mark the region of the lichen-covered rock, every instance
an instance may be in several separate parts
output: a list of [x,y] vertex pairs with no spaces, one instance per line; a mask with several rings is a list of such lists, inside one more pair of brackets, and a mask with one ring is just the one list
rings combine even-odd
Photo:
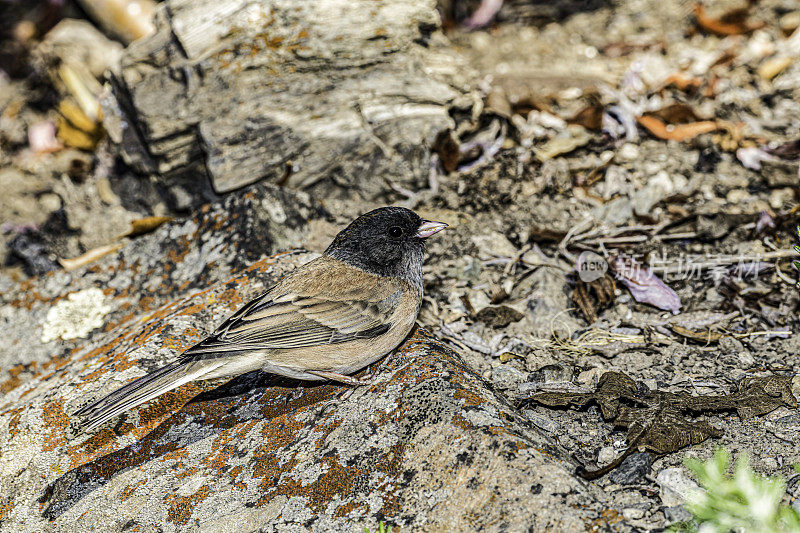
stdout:
[[454,125],[449,113],[454,106],[469,109],[473,99],[461,77],[466,70],[463,60],[443,45],[443,35],[431,36],[440,23],[434,0],[171,0],[157,13],[155,34],[126,48],[120,70],[112,77],[112,90],[105,105],[106,128],[129,162],[146,172],[159,172],[173,179],[190,174],[195,181],[208,174],[216,191],[225,192],[262,179],[298,187],[312,186],[327,193],[354,187],[370,198],[386,191],[386,180],[414,189],[426,185],[430,166],[430,147],[437,133]]
[[71,352],[84,344],[84,337],[100,325],[106,331],[144,316],[169,300],[229,278],[231,274],[266,256],[302,246],[306,233],[307,220],[323,217],[324,211],[305,194],[295,194],[267,185],[259,185],[217,204],[203,208],[194,218],[166,224],[151,234],[135,239],[116,254],[72,272],[58,271],[24,282],[10,290],[0,291],[0,324],[7,340],[0,344],[0,394],[8,392],[11,383],[17,383],[31,373],[53,371],[61,365],[53,362],[54,355],[68,358]]
[[[3,354],[4,361],[16,361],[0,383],[0,530],[5,531],[240,531],[271,530],[362,531],[381,520],[413,530],[541,529],[574,530],[605,524],[624,529],[616,512],[605,508],[603,495],[571,474],[574,466],[561,458],[557,443],[531,426],[464,363],[460,356],[422,330],[412,334],[371,385],[356,389],[349,398],[325,405],[348,387],[335,385],[303,385],[256,372],[235,379],[189,383],[129,412],[88,434],[77,431],[68,414],[172,358],[211,331],[221,320],[287,272],[316,255],[308,252],[285,253],[245,265],[247,256],[301,239],[305,219],[316,211],[293,197],[299,208],[292,210],[282,192],[257,186],[240,200],[230,199],[193,220],[171,224],[126,246],[120,253],[79,274],[53,274],[30,282],[26,290],[35,296],[26,309],[20,292],[11,297],[5,335],[19,346],[33,344],[35,358],[24,349]],[[42,326],[50,310],[73,295],[95,287],[105,292],[103,326],[66,341],[41,342]],[[257,235],[243,228],[259,228]]]

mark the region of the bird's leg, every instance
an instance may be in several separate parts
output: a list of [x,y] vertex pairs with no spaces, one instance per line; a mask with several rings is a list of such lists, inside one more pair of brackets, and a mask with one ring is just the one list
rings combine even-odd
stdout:
[[363,385],[358,379],[348,376],[332,372],[316,371],[308,371],[308,372],[330,380],[344,383],[353,386],[348,388],[341,394],[336,394],[334,398],[328,399],[317,406],[319,410],[317,415],[321,416],[330,407],[341,403],[349,398],[356,389],[356,386]]
[[383,360],[378,367],[378,368],[374,374],[376,375],[382,373],[388,366],[389,362],[393,357],[395,354],[397,350],[396,349],[389,352]]
[[[307,372],[329,380],[353,386],[353,388],[348,389],[343,393],[333,399],[325,401],[321,406],[320,413],[323,413],[329,407],[347,400],[358,386],[369,385],[373,383],[372,379],[375,374],[369,373],[361,378],[357,378],[339,373],[326,371],[314,371],[308,370]],[[386,360],[379,366],[378,373],[385,366]]]
[[381,373],[388,367],[388,363],[395,353],[397,351],[393,350],[386,356],[384,358],[378,366],[376,370],[372,371],[370,366],[370,371],[359,379],[361,384],[369,384],[373,383],[373,378]]
[[371,380],[360,379],[334,372],[324,371],[313,371],[309,370],[307,372],[329,380],[353,386],[359,386],[371,384]]

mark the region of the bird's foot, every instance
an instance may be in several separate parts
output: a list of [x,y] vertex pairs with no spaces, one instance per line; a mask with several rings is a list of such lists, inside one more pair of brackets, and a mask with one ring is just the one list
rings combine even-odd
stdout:
[[302,385],[298,385],[298,386],[290,391],[284,398],[284,406],[288,405],[289,403],[299,399],[303,396],[304,392],[304,388]]
[[322,371],[307,371],[310,373],[329,380],[353,386],[360,386],[372,384],[372,374],[370,374],[361,378],[356,378],[346,375],[334,372]]

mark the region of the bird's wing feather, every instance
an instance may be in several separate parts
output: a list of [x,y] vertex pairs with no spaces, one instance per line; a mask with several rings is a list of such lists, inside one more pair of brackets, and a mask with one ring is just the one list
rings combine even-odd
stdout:
[[[210,337],[183,353],[184,358],[201,359],[218,357],[233,352],[269,349],[290,349],[340,343],[361,338],[373,338],[391,329],[391,319],[402,297],[402,290],[397,282],[366,273],[353,276],[352,269],[342,273],[348,277],[347,293],[337,289],[342,283],[342,278],[334,275],[320,276],[313,264],[308,264],[306,269],[286,278],[271,289],[246,305],[224,323]],[[330,272],[332,266],[328,263],[324,271]],[[370,295],[359,298],[354,295]]]

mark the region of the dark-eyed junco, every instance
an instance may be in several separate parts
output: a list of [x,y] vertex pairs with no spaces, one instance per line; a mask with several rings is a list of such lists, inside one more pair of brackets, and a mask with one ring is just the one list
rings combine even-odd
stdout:
[[397,207],[383,207],[360,216],[336,236],[322,256],[298,268],[226,320],[214,333],[182,354],[178,360],[136,380],[75,413],[85,428],[90,430],[121,413],[190,381],[234,376],[258,369],[299,380],[331,380],[353,385],[364,384],[349,375],[375,362],[396,348],[413,328],[422,300],[422,268],[425,239],[445,228],[447,224],[424,220],[410,210]]

